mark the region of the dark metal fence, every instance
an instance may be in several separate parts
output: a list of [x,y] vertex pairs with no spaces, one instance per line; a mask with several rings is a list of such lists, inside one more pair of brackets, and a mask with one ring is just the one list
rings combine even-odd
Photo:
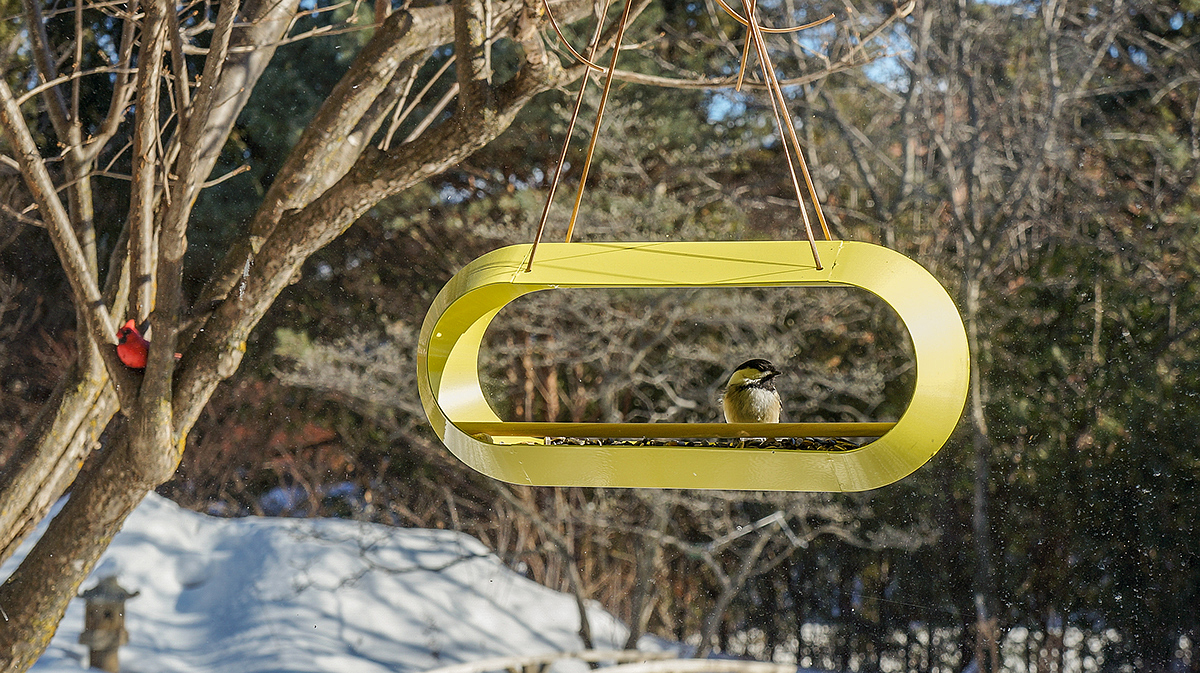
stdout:
[[[962,628],[915,623],[885,634],[870,634],[854,626],[825,623],[805,623],[795,636],[767,651],[767,640],[761,631],[752,630],[728,637],[726,654],[779,662],[795,663],[799,668],[860,673],[957,673],[974,669],[973,651],[962,652],[964,643],[974,643],[972,635],[965,639]],[[1134,653],[1128,652],[1119,633],[1114,629],[1088,630],[1072,626],[1040,627],[1019,626],[1009,628],[1000,639],[998,651],[1000,670],[1006,673],[1133,673],[1145,669]],[[1183,672],[1196,671],[1200,652],[1193,641],[1182,635],[1169,670]]]

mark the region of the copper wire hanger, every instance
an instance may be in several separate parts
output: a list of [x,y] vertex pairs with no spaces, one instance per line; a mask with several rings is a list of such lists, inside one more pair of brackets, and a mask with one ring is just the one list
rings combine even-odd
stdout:
[[[789,172],[816,267],[822,269],[811,222],[804,203],[793,155],[798,163],[825,239],[832,240],[824,214],[792,123],[784,124],[787,108],[785,99],[766,46],[764,33],[789,33],[820,25],[833,19],[833,15],[807,24],[786,28],[768,28],[760,25],[756,18],[757,0],[745,0],[746,16],[741,16],[723,0],[716,0],[720,7],[736,20],[747,27],[747,31],[735,90],[741,90],[752,44],[758,56],[764,82],[769,90],[774,116],[787,160]],[[609,65],[605,67],[594,63],[602,32],[603,20],[611,0],[606,0],[597,15],[597,26],[589,48],[588,57],[581,56],[567,41],[554,17],[547,0],[541,1],[554,31],[570,54],[589,69],[583,78],[563,145],[527,262],[526,272],[531,271],[534,257],[546,225],[551,204],[561,180],[563,167],[573,131],[579,115],[591,70],[605,72],[605,78],[566,235],[566,243],[571,241],[591,165],[625,30],[629,21],[633,0],[627,0],[618,24]]]

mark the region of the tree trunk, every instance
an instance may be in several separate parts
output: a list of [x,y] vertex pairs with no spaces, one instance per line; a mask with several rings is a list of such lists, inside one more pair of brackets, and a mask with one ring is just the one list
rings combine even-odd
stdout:
[[[244,257],[236,262],[240,287],[234,293],[219,272],[208,285],[217,289],[199,304],[199,338],[181,335],[181,279],[189,211],[242,105],[295,12],[296,0],[280,3],[247,3],[234,25],[234,4],[221,5],[193,106],[163,154],[174,157],[166,198],[156,210],[154,223],[130,217],[130,228],[153,226],[159,234],[153,248],[156,291],[150,321],[155,334],[144,373],[136,374],[117,362],[108,305],[120,310],[122,301],[100,296],[94,265],[88,265],[44,163],[10,90],[0,81],[6,135],[19,152],[23,170],[67,273],[91,343],[98,343],[54,400],[55,408],[29,437],[0,483],[3,554],[9,555],[61,494],[121,404],[126,420],[89,470],[75,481],[71,497],[33,549],[0,589],[5,628],[0,631],[0,672],[25,670],[43,653],[70,601],[128,515],[151,489],[169,478],[178,464],[188,433],[218,384],[234,374],[245,351],[245,339],[309,255],[337,236],[374,204],[458,163],[502,133],[533,95],[571,80],[583,70],[566,71],[542,49],[541,39],[517,2],[504,7],[500,32],[517,35],[524,50],[525,62],[517,74],[494,90],[469,98],[455,116],[419,138],[388,151],[369,148],[352,163],[343,155],[331,164],[345,174],[332,177],[307,165],[326,161],[319,152],[292,170],[317,175],[329,188],[301,209],[288,211],[279,223],[244,235]],[[395,18],[360,55],[347,77],[380,71],[360,59],[389,59],[383,70],[393,74],[402,59],[379,43],[400,40],[413,54],[453,40],[449,6],[413,9],[412,16]],[[346,105],[356,87],[342,87],[343,99],[327,101],[330,126],[359,128],[372,105]],[[140,106],[135,122],[144,134],[161,134],[156,108]],[[461,0],[455,14],[483,11],[478,4]],[[495,39],[476,30],[459,35],[459,41]],[[572,18],[587,10],[583,3],[567,3]],[[457,44],[455,50],[474,54],[479,44]],[[179,363],[172,357],[178,343],[185,355]],[[156,180],[156,172],[145,172],[134,179]]]
[[0,606],[5,612],[6,626],[0,633],[0,670],[5,673],[26,671],[45,650],[65,612],[67,605],[123,523],[153,486],[142,479],[129,463],[127,442],[120,442],[99,461],[94,474],[72,492],[71,497],[51,522],[44,534],[18,568],[0,588]]
[[0,478],[0,558],[0,563],[10,557],[74,479],[83,461],[98,443],[101,434],[117,410],[117,400],[102,365],[92,358],[93,367],[79,361],[70,368],[49,402],[42,416],[22,442]]
[[[975,556],[975,570],[973,582],[973,599],[975,610],[975,656],[980,673],[994,673],[998,666],[997,635],[998,626],[994,611],[994,572],[992,560],[992,537],[989,513],[990,462],[992,451],[984,409],[979,358],[979,279],[977,274],[969,274],[964,283],[966,323],[970,355],[969,419],[974,460],[972,526],[972,537]],[[968,268],[974,267],[975,263],[969,263]]]

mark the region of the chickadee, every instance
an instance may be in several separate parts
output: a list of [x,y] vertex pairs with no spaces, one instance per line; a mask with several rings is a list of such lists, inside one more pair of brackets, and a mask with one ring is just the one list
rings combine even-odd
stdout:
[[781,373],[771,362],[757,357],[739,365],[728,381],[722,400],[725,419],[729,423],[779,423],[782,406],[780,398],[772,379]]

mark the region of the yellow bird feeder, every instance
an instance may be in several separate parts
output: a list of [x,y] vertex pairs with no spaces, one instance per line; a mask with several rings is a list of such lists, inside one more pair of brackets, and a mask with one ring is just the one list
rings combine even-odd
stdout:
[[[968,383],[968,348],[962,321],[946,291],[923,267],[897,252],[867,243],[832,240],[791,120],[786,118],[787,102],[770,61],[764,34],[797,31],[832,19],[784,29],[769,29],[757,23],[755,0],[744,0],[745,16],[721,0],[720,6],[748,29],[738,80],[740,87],[750,54],[756,53],[770,98],[807,241],[570,243],[632,3],[627,1],[614,38],[608,67],[592,62],[602,36],[599,23],[587,58],[562,41],[574,57],[606,76],[567,232],[567,243],[539,245],[584,95],[581,87],[533,245],[510,246],[487,254],[464,267],[437,296],[423,324],[418,347],[418,388],[432,428],[458,458],[481,473],[502,480],[526,485],[811,491],[859,491],[887,485],[913,472],[935,454],[953,431],[964,407]],[[479,378],[479,352],[488,325],[506,304],[530,292],[572,288],[819,287],[857,287],[876,294],[897,312],[911,335],[916,362],[916,384],[908,408],[896,423],[782,423],[778,424],[666,423],[627,424],[506,422],[499,418],[486,399]],[[691,438],[793,438],[797,437],[878,437],[872,442],[852,449],[832,451],[777,446],[668,446],[657,440]],[[804,204],[802,178],[826,241],[817,241]],[[601,438],[598,444],[554,444],[546,438]],[[563,37],[546,2],[543,6],[557,33]]]
[[[968,347],[958,310],[942,287],[921,265],[890,249],[864,242],[816,241],[823,268],[817,269],[806,241],[717,242],[653,242],[550,243],[539,246],[537,264],[527,271],[532,245],[507,246],[478,258],[456,274],[437,296],[423,324],[418,347],[418,385],[422,403],[435,432],[458,458],[478,471],[500,480],[527,485],[815,491],[860,491],[884,486],[908,475],[929,460],[946,441],[962,414],[968,385]],[[679,424],[537,423],[502,421],[488,403],[479,379],[479,351],[488,325],[504,306],[527,293],[569,288],[631,288],[745,287],[856,287],[876,294],[896,311],[911,335],[916,363],[916,380],[910,404],[896,423]],[[632,438],[733,437],[831,437],[879,437],[866,445],[844,451],[704,446],[670,446],[608,442],[595,445],[549,444],[546,437]]]

